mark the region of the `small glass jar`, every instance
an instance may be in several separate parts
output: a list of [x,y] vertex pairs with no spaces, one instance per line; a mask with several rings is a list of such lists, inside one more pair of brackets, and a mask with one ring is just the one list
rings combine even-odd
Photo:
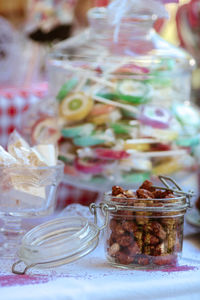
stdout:
[[156,199],[146,199],[130,198],[126,199],[106,194],[104,201],[110,207],[115,207],[115,210],[111,211],[109,215],[109,223],[105,230],[105,249],[107,258],[110,264],[116,266],[126,268],[160,268],[176,265],[182,251],[184,215],[186,211],[187,205],[185,196],[178,196],[174,198]]
[[[94,202],[90,206],[90,210],[94,217],[94,223],[83,217],[78,216],[74,217],[65,217],[49,221],[34,228],[25,235],[18,253],[19,261],[13,264],[12,271],[17,274],[25,274],[28,269],[35,267],[43,268],[54,267],[72,262],[79,259],[92,251],[98,244],[100,232],[105,229],[104,236],[103,234],[107,259],[110,264],[117,267],[140,269],[151,269],[165,268],[176,265],[181,255],[183,239],[183,230],[184,216],[188,206],[190,198],[194,194],[191,192],[183,192],[173,180],[167,177],[161,176],[159,178],[166,187],[156,187],[152,185],[156,190],[156,195],[164,194],[169,196],[165,198],[149,199],[132,197],[126,198],[119,195],[114,197],[111,193],[105,193],[104,200],[97,206]],[[98,226],[97,210],[100,209],[104,219],[103,226]],[[20,270],[18,265],[22,262],[26,265],[24,269]],[[168,182],[174,183],[175,188],[171,187]],[[129,194],[133,191],[127,190]]]

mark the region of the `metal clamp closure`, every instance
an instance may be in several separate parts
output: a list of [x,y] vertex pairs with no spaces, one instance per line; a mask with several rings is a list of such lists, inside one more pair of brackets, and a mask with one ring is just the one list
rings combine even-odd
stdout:
[[[117,207],[116,205],[110,206],[109,205],[104,203],[100,203],[99,205],[94,204],[96,203],[91,203],[89,207],[91,214],[94,215],[94,224],[98,227],[99,231],[103,230],[106,226],[107,228],[109,216],[109,212],[112,212],[117,211]],[[97,209],[100,209],[102,213],[104,216],[104,223],[100,228],[98,225],[98,220]]]
[[[152,186],[155,188],[163,190],[170,191],[179,195],[185,196],[186,198],[186,202],[188,207],[190,208],[192,207],[190,201],[191,199],[194,195],[194,191],[189,190],[188,192],[184,192],[176,182],[176,181],[169,177],[161,175],[158,176],[158,177],[161,182],[162,182],[165,187]],[[171,183],[172,185],[168,184]]]
[[12,273],[19,275],[25,275],[28,269],[35,267],[35,266],[41,264],[39,263],[35,263],[27,266],[21,271],[16,269],[17,265],[21,264],[19,263],[24,263],[22,262],[24,261],[20,260],[18,261],[14,263],[13,262],[12,269]]

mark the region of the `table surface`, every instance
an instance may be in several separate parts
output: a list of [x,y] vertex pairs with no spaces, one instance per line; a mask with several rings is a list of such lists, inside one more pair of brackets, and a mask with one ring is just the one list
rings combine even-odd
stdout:
[[122,299],[158,299],[200,299],[200,228],[196,228],[191,226],[186,223],[184,231],[183,257],[179,266],[170,269],[157,271],[149,270],[144,271],[138,270],[126,270],[113,268],[107,264],[104,254],[103,241],[101,240],[99,245],[92,253],[78,261],[58,268],[47,270],[39,270],[33,269],[29,271],[27,275],[15,275],[11,273],[11,266],[13,261],[10,260],[0,259],[0,295],[2,300],[23,300],[42,299],[46,300],[51,299],[61,299],[65,300],[72,299],[79,299],[83,300],[88,299],[109,299],[113,300]]

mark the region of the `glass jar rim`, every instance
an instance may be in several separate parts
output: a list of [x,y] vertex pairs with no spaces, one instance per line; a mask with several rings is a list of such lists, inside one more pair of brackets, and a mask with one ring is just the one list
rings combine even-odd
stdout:
[[29,164],[25,165],[19,164],[11,165],[13,164],[9,165],[5,165],[7,166],[0,165],[0,170],[3,169],[12,170],[16,170],[16,174],[17,172],[18,167],[20,171],[23,170],[42,170],[40,171],[45,170],[58,170],[56,169],[60,170],[64,169],[64,163],[62,161],[58,161],[56,165],[52,166],[37,166],[27,165]]
[[[196,63],[194,59],[189,54],[188,56],[188,60],[187,60],[183,57],[174,57],[169,55],[163,56],[162,54],[158,55],[159,54],[153,55],[153,53],[151,57],[139,56],[135,57],[127,56],[127,62],[124,63],[124,65],[134,63],[132,64],[146,63],[144,62],[149,63],[151,60],[151,65],[159,65],[159,61],[166,61],[167,63],[167,60],[172,59],[182,65],[182,68],[179,68],[175,70],[163,70],[159,72],[160,75],[173,76],[171,75],[177,76],[177,74],[181,74],[185,72],[191,72],[195,67]],[[72,64],[82,60],[84,66],[84,64],[93,64],[91,63],[97,64],[95,54],[91,55],[92,56],[87,55],[83,55],[63,53],[61,49],[57,48],[57,51],[53,51],[48,54],[49,60],[50,63],[51,61],[58,62],[62,62],[62,66],[64,70],[65,66],[63,66],[63,61]],[[103,61],[104,65],[109,64],[111,63],[111,59],[110,56],[103,58],[104,62]],[[119,63],[119,57],[121,56],[114,56],[116,57],[112,57],[112,63]],[[150,76],[154,76],[154,73],[149,72],[151,73],[145,74],[143,74],[147,77]],[[134,76],[140,78],[142,74],[134,74]],[[132,74],[126,74],[126,78],[132,76]],[[116,74],[112,72],[111,75],[116,75]]]
[[[156,198],[144,198],[128,197],[130,198],[119,197],[113,196],[111,191],[107,192],[105,192],[104,195],[106,197],[108,197],[117,199],[121,200],[122,198],[122,200],[126,199],[135,200],[143,200],[141,201],[147,200],[152,201],[159,200],[157,201],[168,200],[181,200],[185,199],[185,196],[179,195],[178,194],[173,198],[166,198],[162,199]],[[133,189],[129,189],[133,192],[137,191],[134,189]]]
[[[185,209],[187,209],[189,205],[187,201],[186,196],[180,195],[175,194],[175,198],[152,199],[154,198],[140,198],[132,197],[128,198],[120,197],[113,196],[111,192],[106,192],[108,193],[104,193],[104,201],[102,201],[110,207],[115,207],[116,211],[121,209],[125,210],[138,211],[150,211],[148,210],[155,211],[166,211],[173,210],[177,211]],[[137,202],[137,206],[132,205],[128,205],[129,200],[130,201],[135,201]],[[143,207],[142,204],[146,204]],[[160,206],[156,205],[160,203]],[[115,200],[119,200],[120,201],[115,201]],[[115,199],[114,201],[111,199]]]
[[[85,62],[97,62],[92,59],[90,55],[85,55],[73,54],[65,52],[63,52],[64,48],[62,46],[62,42],[58,44],[56,44],[54,49],[47,54],[48,58],[57,61],[66,60],[70,58],[69,62],[74,61],[70,59],[73,58],[82,60],[87,59],[89,60]],[[163,61],[171,59],[180,60],[178,61],[183,62],[185,61],[185,57],[177,57],[169,55],[156,54],[157,55],[152,55],[151,57],[143,55],[144,56],[127,56],[127,60],[128,59],[139,62],[147,61],[148,63],[151,59],[152,62],[159,62],[159,58],[162,62]],[[110,59],[117,60],[121,56],[114,56],[112,57],[105,57],[105,59],[107,58],[108,62],[110,62]],[[188,53],[188,57],[190,57],[190,59],[192,67],[195,62],[195,60]],[[129,62],[124,62],[124,64],[128,63]]]
[[[88,16],[89,22],[90,20],[91,19],[100,19],[104,20],[109,18],[108,17],[107,11],[108,11],[106,7],[94,7],[90,9],[87,14]],[[142,21],[153,21],[153,22],[157,20],[158,18],[159,17],[154,14],[147,13],[141,14],[133,13],[132,15],[127,18],[132,18],[138,20],[138,19]]]

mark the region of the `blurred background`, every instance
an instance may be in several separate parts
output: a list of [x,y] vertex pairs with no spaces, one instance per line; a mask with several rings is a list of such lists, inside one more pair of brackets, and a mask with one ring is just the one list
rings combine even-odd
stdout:
[[[20,128],[24,113],[34,105],[44,100],[48,90],[47,77],[45,66],[45,57],[51,46],[58,41],[64,40],[76,34],[87,27],[87,12],[90,7],[97,6],[104,6],[108,4],[109,0],[0,0],[0,144],[5,146],[7,142],[8,136],[15,128]],[[180,0],[178,5],[177,3],[166,4],[166,8],[169,13],[169,20],[160,19],[156,21],[155,28],[164,39],[177,46],[183,47],[195,58],[197,65],[193,73],[192,86],[192,98],[197,105],[200,105],[200,53],[199,49],[200,45],[200,0]],[[67,188],[68,203],[76,198],[78,202],[86,203],[97,196],[93,193],[87,195],[80,191]],[[66,189],[63,196],[66,198]]]
[[[65,39],[87,26],[87,12],[90,7],[95,6],[102,6],[107,4],[109,0],[14,0],[0,0],[0,16],[6,19],[19,35],[24,46],[24,38],[28,49],[28,42],[33,41],[37,43],[30,44],[34,53],[34,62],[41,63],[40,59],[43,53],[38,50],[40,44],[41,51],[41,44],[48,45],[57,41]],[[169,20],[158,20],[155,25],[156,30],[160,33],[162,37],[173,44],[183,47],[193,55],[199,67],[200,55],[199,49],[200,37],[200,0],[180,0],[179,4],[173,3],[165,5],[169,13]],[[193,81],[193,95],[197,103],[200,101],[200,71],[198,67],[194,72]],[[35,64],[35,69],[21,71],[22,80],[26,77],[26,84],[31,83],[39,77]],[[1,48],[0,56],[2,61],[5,54]],[[26,50],[26,57],[32,53],[29,44],[29,54]],[[0,31],[2,35],[3,26],[1,18],[1,27]],[[40,57],[36,57],[36,52],[40,52]],[[24,73],[25,71],[29,72],[29,78]],[[2,36],[0,37],[0,42],[2,46]],[[12,78],[9,83],[12,84],[12,80],[17,81]],[[0,85],[4,79],[1,77]],[[30,57],[31,61],[33,61],[33,57]],[[41,68],[38,73],[41,73]],[[21,81],[18,78],[17,82]]]

